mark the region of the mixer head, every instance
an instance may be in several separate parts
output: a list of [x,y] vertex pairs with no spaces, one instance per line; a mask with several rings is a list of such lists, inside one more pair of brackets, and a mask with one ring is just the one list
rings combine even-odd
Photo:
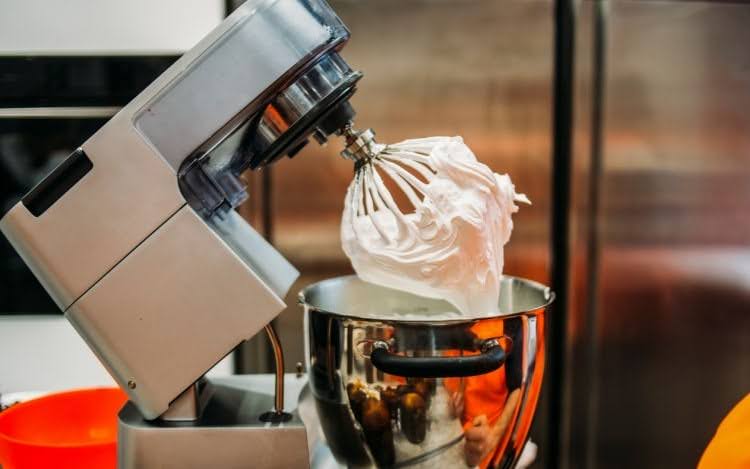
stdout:
[[325,144],[331,134],[340,134],[349,127],[356,113],[348,101],[356,89],[356,84],[363,73],[352,70],[333,47],[297,72],[297,77],[290,77],[288,83],[273,91],[272,97],[260,105],[253,106],[218,132],[181,165],[179,172],[180,187],[188,203],[205,218],[209,219],[216,215],[221,216],[248,198],[240,176],[244,171],[270,165],[284,156],[294,157],[312,138],[320,144]]

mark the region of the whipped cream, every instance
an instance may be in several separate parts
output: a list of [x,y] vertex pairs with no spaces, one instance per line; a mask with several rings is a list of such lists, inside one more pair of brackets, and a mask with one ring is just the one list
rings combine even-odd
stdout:
[[[426,297],[446,300],[454,305],[462,315],[483,316],[497,314],[500,285],[504,262],[503,247],[509,241],[513,226],[511,215],[519,210],[515,202],[531,203],[524,195],[517,193],[508,175],[497,174],[478,160],[460,137],[432,137],[383,146],[375,157],[361,167],[347,190],[341,228],[342,247],[359,277],[366,281]],[[413,212],[403,213],[386,187],[382,176],[392,179],[414,207]]]

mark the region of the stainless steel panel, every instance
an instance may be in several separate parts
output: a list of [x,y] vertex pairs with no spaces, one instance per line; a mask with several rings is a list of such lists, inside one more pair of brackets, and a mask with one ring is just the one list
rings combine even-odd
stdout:
[[[294,412],[289,421],[277,424],[268,424],[261,421],[257,416],[273,407],[271,376],[235,376],[211,380],[202,391],[208,395],[204,412],[199,420],[172,425],[161,423],[156,424],[146,421],[133,404],[128,402],[118,415],[118,467],[122,469],[183,469],[224,468],[303,469],[309,467],[309,460],[307,430],[298,412]],[[286,376],[289,403],[296,405],[306,379]]]
[[183,207],[65,312],[67,317],[147,420],[155,418],[164,412],[172,401],[242,341],[248,339],[274,318],[286,306],[242,259],[188,207]]
[[[569,330],[574,356],[571,387],[570,467],[641,468],[693,468],[724,414],[750,390],[750,266],[750,59],[746,46],[750,41],[750,5],[713,2],[642,2],[606,1],[607,42],[604,90],[603,141],[602,159],[591,166],[590,147],[584,144],[576,155],[576,196],[573,211],[583,243],[573,245],[573,321]],[[592,77],[590,25],[579,30],[586,52],[579,54],[579,78]],[[600,209],[592,213],[586,183],[599,184]],[[590,80],[576,102],[583,114],[591,112]],[[580,25],[592,24],[592,3],[582,4]],[[590,135],[591,127],[584,122],[578,129],[583,140]],[[594,233],[595,250],[588,249],[585,242]],[[592,279],[599,284],[595,292],[589,290]],[[593,252],[596,262],[586,265]],[[587,362],[593,364],[585,378]]]

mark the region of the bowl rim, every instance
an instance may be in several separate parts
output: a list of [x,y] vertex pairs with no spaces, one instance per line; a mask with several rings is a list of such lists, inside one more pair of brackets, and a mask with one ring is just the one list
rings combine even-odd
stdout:
[[[124,394],[121,388],[109,386],[102,386],[100,387],[87,387],[49,393],[39,397],[15,404],[0,412],[0,424],[6,416],[23,410],[29,407],[37,405],[41,402],[65,395],[70,395],[85,394],[93,392],[113,392],[118,391]],[[100,447],[115,444],[117,443],[117,436],[111,441],[102,441],[74,444],[56,444],[52,443],[48,444],[39,443],[17,438],[3,431],[0,425],[0,439],[18,445],[40,448],[74,449]]]
[[511,275],[503,275],[502,279],[511,279],[541,291],[545,298],[545,302],[533,308],[517,311],[480,316],[455,317],[443,319],[433,319],[427,314],[423,320],[411,317],[407,319],[366,317],[361,315],[341,313],[327,310],[310,304],[306,301],[305,294],[315,288],[320,288],[328,284],[342,283],[354,280],[379,287],[399,291],[389,287],[385,287],[363,280],[356,275],[345,275],[325,279],[308,285],[298,292],[297,298],[298,304],[308,309],[312,312],[326,314],[348,319],[377,323],[433,326],[448,326],[452,325],[474,323],[487,320],[510,318],[523,315],[536,315],[548,308],[555,301],[556,295],[551,288],[537,281]]

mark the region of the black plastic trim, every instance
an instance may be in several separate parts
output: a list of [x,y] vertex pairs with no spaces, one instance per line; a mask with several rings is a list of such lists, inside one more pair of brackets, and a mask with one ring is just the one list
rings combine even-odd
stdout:
[[384,347],[375,347],[370,356],[371,364],[380,371],[396,376],[420,378],[465,377],[481,375],[494,371],[503,365],[507,357],[506,353],[500,344],[489,347],[478,355],[450,357],[411,357],[399,355],[391,352]]
[[79,181],[93,168],[93,164],[83,150],[79,148],[61,163],[48,175],[27,194],[22,199],[22,203],[34,216],[39,217]]
[[569,278],[570,270],[570,225],[572,170],[572,140],[574,109],[573,95],[575,82],[576,26],[577,3],[573,0],[556,0],[554,4],[553,134],[552,163],[552,185],[550,274],[551,286],[557,295],[556,301],[550,310],[547,337],[548,352],[545,373],[545,382],[548,410],[546,421],[547,441],[542,445],[543,451],[542,459],[547,469],[555,469],[567,466],[563,460],[566,425],[566,388],[568,339],[566,334],[568,326]]

